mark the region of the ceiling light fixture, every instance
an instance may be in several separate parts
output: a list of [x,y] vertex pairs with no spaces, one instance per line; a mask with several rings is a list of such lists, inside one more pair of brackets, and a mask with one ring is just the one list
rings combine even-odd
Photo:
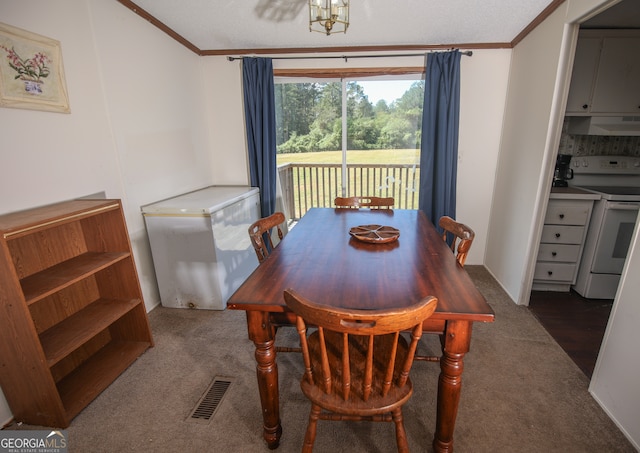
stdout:
[[316,31],[329,35],[333,33],[346,33],[349,23],[349,0],[309,0],[310,21],[309,26],[310,31]]

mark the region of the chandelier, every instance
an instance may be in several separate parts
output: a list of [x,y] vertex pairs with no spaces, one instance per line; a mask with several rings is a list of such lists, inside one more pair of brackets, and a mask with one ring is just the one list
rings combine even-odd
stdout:
[[309,27],[310,31],[316,31],[329,35],[333,33],[346,33],[349,23],[349,0],[309,0],[309,8],[310,18]]

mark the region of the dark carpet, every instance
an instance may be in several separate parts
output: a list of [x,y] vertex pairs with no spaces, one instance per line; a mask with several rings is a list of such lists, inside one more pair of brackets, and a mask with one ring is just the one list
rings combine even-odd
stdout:
[[[74,419],[68,430],[69,452],[269,452],[262,438],[262,420],[255,375],[254,347],[247,337],[244,312],[157,308],[149,313],[156,346],[145,353],[106,390]],[[635,452],[634,448],[588,392],[588,378],[541,325],[527,307],[515,305],[483,266],[467,266],[468,272],[496,313],[495,323],[474,325],[470,354],[466,355],[462,392],[455,433],[455,452]],[[320,421],[315,452],[386,453],[396,451],[393,425],[389,423],[332,422]],[[413,368],[414,396],[403,409],[410,448],[415,452],[430,452],[436,413],[435,404],[439,365],[427,362],[417,362]],[[296,353],[278,354],[283,434],[278,452],[300,452],[310,406],[298,387],[302,370],[301,357]],[[191,421],[189,415],[215,376],[227,377],[232,382],[211,421],[207,423]],[[289,343],[297,338],[293,329],[282,329],[277,342]],[[437,338],[429,337],[425,343],[427,348],[437,348]],[[38,427],[13,425],[9,429],[32,429]]]

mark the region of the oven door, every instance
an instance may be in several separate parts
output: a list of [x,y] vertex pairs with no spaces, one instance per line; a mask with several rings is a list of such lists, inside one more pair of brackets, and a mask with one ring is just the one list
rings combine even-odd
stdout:
[[626,258],[628,250],[638,216],[638,211],[640,207],[640,202],[618,202],[608,201],[606,204],[596,248],[594,259],[591,270],[595,273],[616,274],[621,274]]

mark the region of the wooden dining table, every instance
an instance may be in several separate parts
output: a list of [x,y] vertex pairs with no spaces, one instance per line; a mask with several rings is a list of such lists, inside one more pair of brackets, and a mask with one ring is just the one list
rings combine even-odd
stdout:
[[[226,303],[229,309],[246,311],[249,339],[254,342],[258,384],[263,416],[264,438],[271,450],[277,448],[282,431],[279,412],[278,370],[276,360],[275,338],[278,326],[295,325],[295,317],[286,307],[283,295],[284,289],[291,288],[316,303],[356,309],[404,308],[432,294],[439,299],[436,311],[423,325],[423,331],[441,335],[442,350],[438,386],[436,424],[434,432],[433,447],[436,452],[453,452],[454,428],[460,399],[464,356],[469,351],[473,322],[493,322],[494,313],[463,267],[458,264],[452,252],[425,213],[417,210],[372,210],[313,208],[308,211],[262,264],[252,273]],[[354,227],[370,225],[386,226],[398,230],[399,236],[389,241],[353,237],[350,232]]]

